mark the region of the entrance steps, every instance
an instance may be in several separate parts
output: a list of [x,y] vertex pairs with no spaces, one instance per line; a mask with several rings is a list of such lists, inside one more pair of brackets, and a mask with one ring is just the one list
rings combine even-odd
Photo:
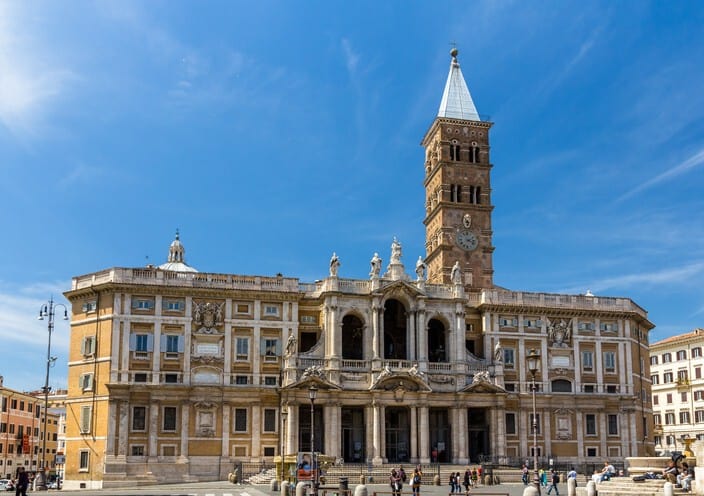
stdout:
[[[664,485],[666,481],[663,479],[648,480],[640,482],[634,482],[631,477],[615,477],[608,481],[604,481],[596,485],[596,488],[598,496],[662,496],[664,492]],[[587,496],[587,489],[583,483],[575,489],[577,489],[577,496]],[[680,491],[676,489],[674,494],[678,494]]]

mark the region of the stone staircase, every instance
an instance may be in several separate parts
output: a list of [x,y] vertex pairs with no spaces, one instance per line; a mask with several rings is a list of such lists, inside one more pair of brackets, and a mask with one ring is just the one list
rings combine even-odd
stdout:
[[[615,477],[610,480],[602,482],[596,485],[597,494],[600,496],[662,496],[664,493],[664,485],[666,481],[662,479],[648,480],[640,482],[634,482],[631,477]],[[576,488],[576,492],[577,496],[587,496],[587,487],[583,484]],[[680,491],[676,489],[676,494]]]
[[271,481],[276,479],[276,468],[270,468],[263,471],[257,474],[246,479],[245,482],[251,484],[270,484]]

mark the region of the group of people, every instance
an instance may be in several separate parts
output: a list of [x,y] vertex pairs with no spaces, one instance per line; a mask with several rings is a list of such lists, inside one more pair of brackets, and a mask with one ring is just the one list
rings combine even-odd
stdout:
[[592,480],[596,483],[598,483],[609,480],[613,477],[617,475],[616,469],[609,461],[605,461],[604,466],[601,471],[596,471],[592,476]]
[[[555,469],[551,469],[548,471],[541,468],[538,472],[538,482],[541,487],[548,488],[547,493],[551,494],[554,489],[556,496],[559,496],[559,490],[558,485],[560,481],[560,475]],[[522,467],[522,480],[525,486],[529,484],[529,471],[528,467],[525,463]],[[567,474],[567,479],[574,479],[576,488],[577,473],[574,467],[571,467],[569,472]]]
[[678,469],[677,464],[675,460],[669,460],[667,467],[663,471],[663,475],[666,480],[688,492],[692,490],[691,485],[694,478],[694,470],[685,460],[681,464],[681,470]]
[[[393,496],[400,496],[403,488],[403,484],[406,483],[408,478],[403,466],[400,466],[398,470],[392,469],[390,474],[389,481]],[[422,471],[419,464],[414,470],[410,481],[413,494],[417,496],[420,492],[420,488],[422,481]]]
[[475,487],[480,483],[483,471],[482,465],[477,466],[479,467],[467,468],[463,476],[459,472],[451,473],[449,479],[450,493],[458,493],[462,492],[461,487],[464,486],[465,493],[468,494],[471,487]]

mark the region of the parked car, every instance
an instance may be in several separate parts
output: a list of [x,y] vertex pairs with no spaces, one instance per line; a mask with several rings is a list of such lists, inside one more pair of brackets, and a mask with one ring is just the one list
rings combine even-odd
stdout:
[[8,479],[0,479],[0,490],[10,491],[14,491],[15,489],[14,485],[12,481]]

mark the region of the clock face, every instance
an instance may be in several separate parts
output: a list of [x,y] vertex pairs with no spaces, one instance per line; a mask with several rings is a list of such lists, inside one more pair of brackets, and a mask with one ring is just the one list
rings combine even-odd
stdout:
[[457,244],[463,249],[469,251],[476,249],[478,245],[478,239],[476,235],[472,231],[466,230],[459,230],[456,237]]

